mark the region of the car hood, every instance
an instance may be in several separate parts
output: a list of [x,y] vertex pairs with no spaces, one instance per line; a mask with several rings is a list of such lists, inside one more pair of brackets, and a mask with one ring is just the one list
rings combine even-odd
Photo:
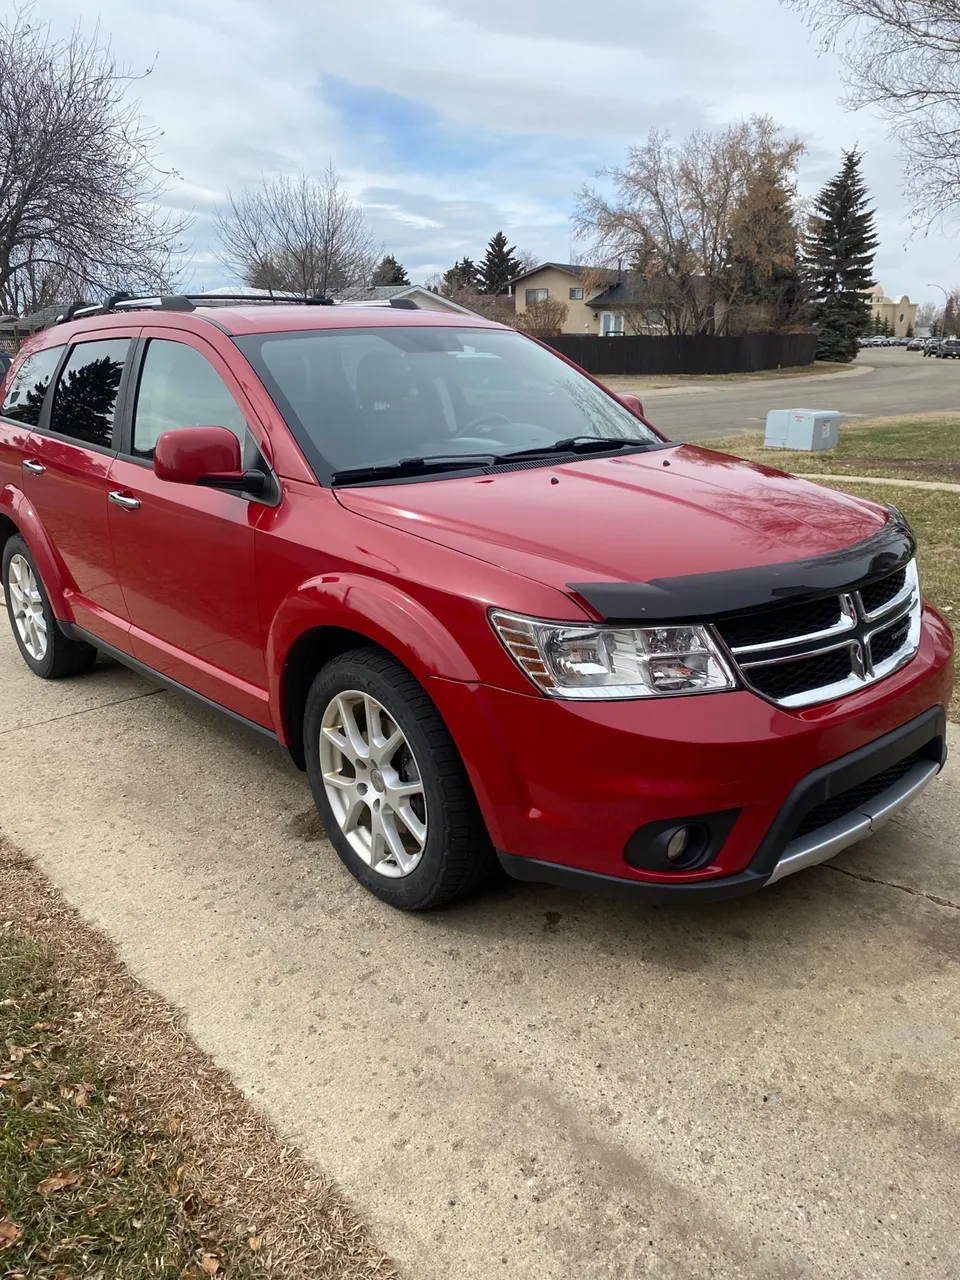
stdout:
[[829,554],[863,541],[884,526],[886,514],[873,505],[774,470],[702,448],[686,445],[664,450],[519,469],[490,476],[446,477],[402,484],[336,489],[337,500],[350,511],[463,552],[567,592],[570,582],[630,582],[775,564]]

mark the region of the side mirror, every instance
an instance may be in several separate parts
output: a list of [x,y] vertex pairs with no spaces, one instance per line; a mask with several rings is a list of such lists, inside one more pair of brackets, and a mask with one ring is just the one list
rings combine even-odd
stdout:
[[632,412],[641,417],[644,416],[643,404],[639,398],[630,394],[623,394],[618,397],[622,404]]
[[264,490],[266,478],[261,471],[243,471],[240,443],[235,434],[223,426],[200,426],[168,430],[159,436],[154,450],[153,469],[158,478],[169,482],[218,488],[224,490],[257,494]]

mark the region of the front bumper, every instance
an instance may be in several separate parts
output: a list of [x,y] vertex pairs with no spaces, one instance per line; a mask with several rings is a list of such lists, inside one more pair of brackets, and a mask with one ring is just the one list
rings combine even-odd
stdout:
[[[877,830],[918,795],[940,771],[946,759],[946,723],[943,709],[936,707],[875,742],[825,766],[805,778],[794,788],[747,868],[735,875],[676,884],[625,879],[497,852],[503,868],[516,879],[557,883],[570,888],[645,901],[716,900],[749,893],[806,867],[822,863]],[[802,819],[814,809],[886,772],[900,774],[878,792],[858,803],[831,822],[800,835],[795,834]]]
[[[426,682],[464,757],[493,841],[508,872],[518,878],[549,881],[652,900],[720,898],[748,892],[803,865],[825,859],[869,832],[926,784],[942,764],[945,708],[952,690],[952,637],[942,618],[926,608],[917,656],[899,671],[867,689],[834,702],[793,712],[774,706],[748,691],[647,701],[573,703],[489,687],[435,679]],[[644,825],[727,811],[738,813],[721,847],[706,867],[670,873],[636,869],[625,860],[626,843]],[[922,748],[926,754],[879,797],[874,794],[855,820],[829,833],[828,849],[819,830],[816,841],[794,842],[800,795],[808,809],[818,803],[816,788],[823,782],[831,795],[859,782],[862,760],[871,776],[887,766],[890,743],[898,761]]]

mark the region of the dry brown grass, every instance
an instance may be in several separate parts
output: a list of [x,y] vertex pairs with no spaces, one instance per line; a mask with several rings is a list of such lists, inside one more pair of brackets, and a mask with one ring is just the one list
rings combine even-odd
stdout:
[[[43,979],[58,1006],[71,1012],[68,1029],[56,1028],[77,1061],[95,1062],[99,1078],[108,1081],[118,1117],[142,1136],[165,1134],[176,1146],[159,1157],[177,1168],[179,1187],[164,1182],[163,1195],[172,1200],[170,1231],[175,1229],[189,1197],[203,1204],[202,1237],[215,1240],[205,1266],[219,1268],[206,1271],[200,1258],[185,1271],[149,1270],[150,1276],[250,1275],[269,1280],[391,1280],[397,1274],[334,1185],[281,1140],[230,1081],[186,1036],[178,1012],[133,980],[102,935],[86,925],[52,885],[14,848],[0,839],[0,923],[12,946],[14,983],[36,953],[52,976]],[[146,1275],[136,1259],[110,1263],[110,1267],[57,1272],[65,1277]],[[39,1260],[28,1270],[11,1270],[12,1256],[0,1254],[0,1274],[41,1276]],[[93,1114],[85,1112],[89,1144]],[[19,1172],[0,1167],[0,1179]],[[81,1040],[71,1043],[71,1026]]]

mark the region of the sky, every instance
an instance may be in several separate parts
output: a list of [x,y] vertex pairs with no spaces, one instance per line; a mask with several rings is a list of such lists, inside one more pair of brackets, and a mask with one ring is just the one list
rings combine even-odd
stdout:
[[478,259],[496,229],[541,260],[567,261],[586,252],[569,222],[577,190],[656,127],[680,136],[697,127],[716,128],[754,113],[768,114],[806,144],[800,172],[802,194],[811,196],[839,169],[841,147],[861,147],[881,242],[874,274],[889,296],[939,299],[931,281],[949,287],[960,279],[960,240],[937,233],[914,237],[905,216],[900,166],[883,124],[868,112],[850,113],[839,104],[842,88],[838,58],[820,51],[798,16],[775,0],[373,0],[75,0],[40,0],[37,11],[62,35],[78,22],[89,34],[96,22],[120,62],[151,73],[134,87],[145,116],[161,132],[157,159],[172,172],[163,201],[194,216],[186,281],[197,289],[239,282],[218,257],[213,212],[227,191],[257,184],[265,174],[320,172],[332,161],[349,193],[363,206],[374,234],[419,283],[465,254]]

